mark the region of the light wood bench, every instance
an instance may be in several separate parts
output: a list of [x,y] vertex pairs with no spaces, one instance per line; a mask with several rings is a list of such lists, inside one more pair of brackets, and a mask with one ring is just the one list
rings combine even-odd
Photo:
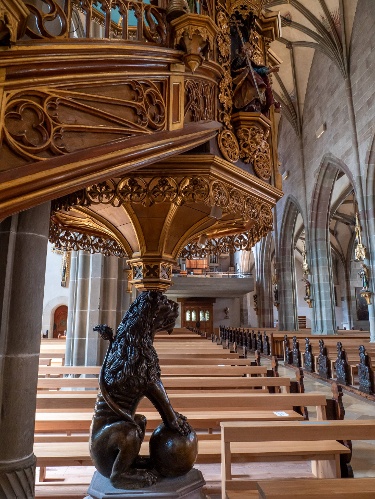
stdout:
[[84,484],[79,483],[73,484],[66,484],[62,483],[56,484],[52,484],[47,482],[36,484],[35,490],[35,498],[38,499],[82,499],[87,496],[87,491],[90,483]]
[[[227,410],[217,411],[205,410],[197,411],[185,411],[184,414],[193,428],[201,430],[219,430],[221,421],[256,421],[299,420],[303,420],[303,416],[291,409],[286,411],[258,410]],[[88,433],[91,425],[92,417],[92,412],[63,412],[59,413],[41,412],[37,412],[35,420],[35,433],[66,433],[69,437],[73,433]],[[147,419],[147,431],[153,431],[161,422],[161,418],[157,410],[150,412],[142,411],[142,413]]]
[[[187,394],[171,395],[171,401],[176,410],[183,412],[188,418],[193,427],[205,429],[218,429],[221,421],[232,420],[278,420],[282,419],[291,420],[301,419],[303,417],[292,410],[296,405],[317,406],[317,412],[320,417],[325,417],[326,397],[321,394],[253,394],[249,396],[245,394],[239,398],[237,394]],[[41,478],[45,477],[45,466],[86,465],[89,459],[88,452],[88,430],[91,420],[95,400],[91,397],[90,404],[90,411],[83,414],[76,412],[72,414],[41,413],[37,412],[36,421],[35,452],[39,458],[38,465],[42,467]],[[205,434],[206,440],[214,438],[216,443],[200,443],[201,462],[220,462],[220,455],[221,445],[218,434]],[[160,416],[149,401],[145,399],[141,403],[138,412],[145,414],[148,419],[148,430],[154,429],[160,422]],[[85,394],[79,394],[80,398],[70,399],[65,399],[63,406],[68,406],[67,401],[80,405]],[[61,435],[63,431],[70,432],[86,432],[82,435]],[[45,433],[53,431],[60,432],[59,436]],[[60,457],[59,450],[64,445],[64,453]],[[50,411],[52,405],[48,404]]]
[[226,499],[226,490],[228,483],[232,481],[231,466],[233,459],[233,452],[240,443],[246,456],[249,449],[259,448],[258,461],[312,460],[312,473],[319,478],[341,478],[339,454],[350,454],[349,449],[337,441],[350,440],[375,439],[375,420],[326,420],[327,421],[278,422],[221,422],[222,472],[222,498]]
[[[165,376],[236,376],[265,376],[268,370],[266,366],[250,366],[248,363],[242,366],[240,365],[209,365],[191,364],[181,367],[181,365],[176,365],[164,366],[162,370],[162,375]],[[44,366],[39,368],[38,372],[39,376],[52,377],[61,377],[65,375],[93,375],[98,376],[100,372],[101,366]]]
[[[258,481],[257,488],[259,492],[259,497],[263,499],[326,499],[330,498],[345,499],[375,499],[375,478],[355,478],[353,479],[318,479],[320,480],[308,479],[280,480],[275,481],[271,480]],[[234,499],[235,495],[227,494],[229,499]]]
[[39,362],[44,358],[50,359],[51,361],[54,360],[59,360],[63,366],[65,363],[65,352],[43,352],[41,351],[39,355]]
[[[221,390],[232,390],[236,391],[254,389],[262,389],[265,391],[271,388],[275,388],[277,390],[290,391],[290,378],[280,377],[268,377],[264,376],[260,377],[229,377],[225,376],[205,377],[196,376],[192,377],[168,377],[162,378],[164,386],[168,391],[175,390]],[[98,390],[98,378],[38,378],[38,390],[58,390],[58,393],[64,393],[61,389],[66,388]]]
[[[271,394],[251,392],[252,393],[241,393],[240,397],[237,393],[201,393],[197,392],[191,393],[186,392],[181,394],[170,394],[169,398],[176,411],[201,409],[210,410],[238,409],[263,410],[289,410],[296,406],[306,406],[315,407],[318,419],[325,419],[327,401],[325,395],[321,394],[310,394],[291,393]],[[96,399],[96,393],[78,392],[74,393],[70,392],[61,392],[61,394],[54,393],[37,393],[37,411],[42,412],[52,412],[61,411],[74,412],[89,411],[93,412]],[[153,406],[148,399],[143,399],[139,405],[138,412],[153,409]]]

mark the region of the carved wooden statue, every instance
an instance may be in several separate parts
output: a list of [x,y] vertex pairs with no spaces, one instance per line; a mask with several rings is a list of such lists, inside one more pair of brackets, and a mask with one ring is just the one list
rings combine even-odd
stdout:
[[[120,323],[114,337],[112,329],[105,325],[99,325],[94,328],[102,337],[110,342],[102,367],[99,382],[100,389],[97,399],[91,427],[90,442],[90,452],[94,465],[101,474],[109,479],[116,488],[135,489],[150,486],[156,482],[159,476],[180,476],[191,470],[197,455],[197,441],[195,433],[187,422],[186,418],[172,408],[160,377],[160,368],[157,354],[153,344],[155,333],[161,330],[172,332],[178,313],[178,305],[160,292],[154,291],[145,291],[134,301]],[[136,413],[137,406],[143,397],[147,397],[160,413],[163,422],[153,433],[150,439],[150,458],[141,458],[139,454],[146,427],[146,417]]]
[[365,348],[362,344],[359,348],[359,352],[360,362],[358,365],[359,390],[365,393],[370,394],[374,393],[373,373],[370,360]]
[[287,335],[284,335],[284,341],[283,339],[284,347],[284,360],[286,364],[292,364],[292,353],[289,346],[289,340]]
[[321,377],[325,379],[329,379],[331,376],[330,362],[327,355],[327,349],[324,345],[324,340],[320,339],[322,340],[319,340],[319,346],[318,367],[318,373]]
[[343,347],[341,342],[337,342],[337,358],[335,363],[336,367],[336,374],[337,382],[343,385],[348,385],[350,377],[350,370],[345,351]]
[[299,348],[299,343],[296,336],[293,336],[292,348],[292,352],[293,366],[296,367],[300,368],[301,366],[301,356]]
[[309,338],[305,338],[305,342],[304,363],[304,367],[306,371],[310,372],[314,372],[314,358],[312,354],[312,346],[311,346]]

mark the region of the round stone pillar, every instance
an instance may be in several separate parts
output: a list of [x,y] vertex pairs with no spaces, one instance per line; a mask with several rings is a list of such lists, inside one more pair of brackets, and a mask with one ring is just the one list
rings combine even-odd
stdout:
[[262,328],[269,327],[273,327],[274,323],[273,306],[273,299],[271,263],[271,237],[269,235],[254,246],[256,274],[256,288],[258,312],[258,327]]
[[43,297],[49,224],[50,208],[49,203],[20,213],[6,219],[0,225],[0,312],[1,316],[0,331],[0,431],[1,438],[0,453],[0,499],[29,499],[34,496],[35,476],[35,458],[33,451],[34,429],[39,356],[41,336]]
[[68,311],[67,343],[66,360],[66,365],[98,365],[102,362],[105,352],[106,345],[100,339],[98,333],[93,331],[93,327],[98,324],[106,324],[116,329],[129,305],[130,295],[127,291],[127,282],[125,269],[127,265],[124,259],[111,256],[107,257],[100,254],[91,254],[85,251],[72,252],[70,276],[70,289]]

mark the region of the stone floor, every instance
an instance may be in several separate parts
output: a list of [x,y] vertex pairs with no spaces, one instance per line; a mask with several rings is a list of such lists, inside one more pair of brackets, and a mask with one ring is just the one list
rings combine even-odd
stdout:
[[[296,476],[303,477],[311,477],[310,463],[290,462],[285,464],[278,463],[276,469],[272,463],[265,463],[237,464],[233,466],[234,475],[243,476],[254,479],[274,478],[281,477],[287,478]],[[355,477],[375,477],[375,441],[354,441],[353,446],[353,456],[351,462]],[[47,473],[48,481],[51,485],[57,482],[67,484],[89,484],[94,471],[93,467],[61,467],[57,468],[48,468]],[[363,398],[344,391],[343,401],[345,409],[345,419],[375,419],[375,403],[367,401]],[[208,499],[220,499],[220,463],[195,466],[201,470],[206,481],[206,493]],[[306,376],[304,380],[306,392],[322,392],[329,396],[331,392],[331,384]],[[279,369],[280,375],[293,377],[293,371],[280,365]],[[309,410],[310,418],[314,419],[314,412]]]

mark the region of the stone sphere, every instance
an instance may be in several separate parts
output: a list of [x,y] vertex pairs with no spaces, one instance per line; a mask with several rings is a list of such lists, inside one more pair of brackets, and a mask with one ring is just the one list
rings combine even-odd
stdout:
[[155,470],[163,476],[168,477],[175,477],[183,475],[191,470],[197,457],[198,449],[197,437],[194,429],[187,435],[182,435],[175,430],[169,429],[163,423],[156,428],[151,436],[149,443],[150,453],[150,457],[153,463]]

